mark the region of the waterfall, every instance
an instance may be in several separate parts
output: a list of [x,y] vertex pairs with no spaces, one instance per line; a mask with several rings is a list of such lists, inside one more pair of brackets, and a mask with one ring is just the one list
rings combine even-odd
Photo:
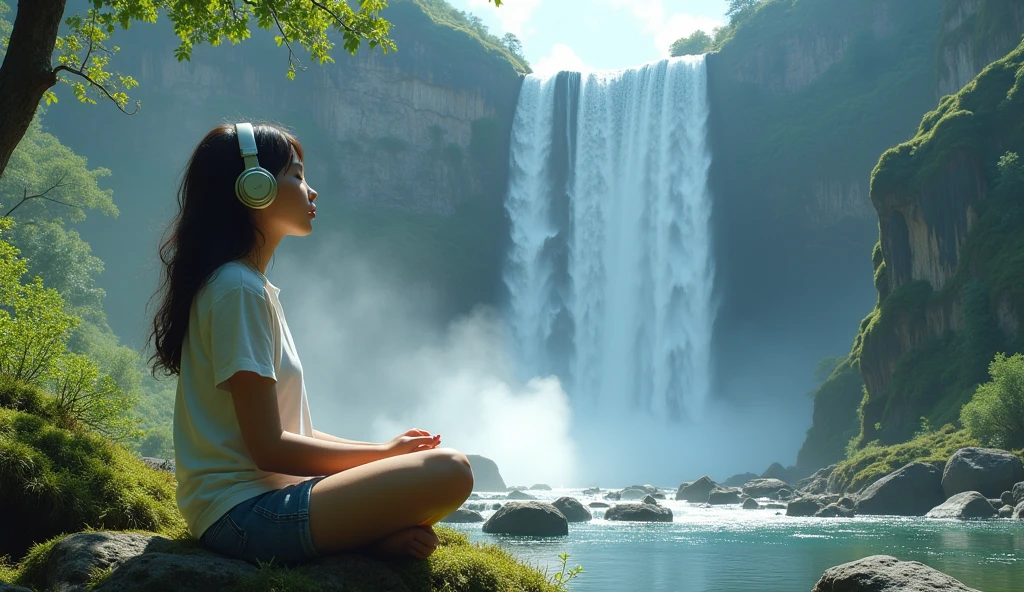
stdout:
[[512,129],[509,190],[505,203],[511,226],[511,242],[504,278],[508,293],[507,318],[515,353],[525,375],[559,375],[577,411],[646,413],[676,420],[699,415],[709,390],[711,333],[714,319],[709,223],[711,205],[706,182],[710,156],[706,143],[708,108],[704,58],[688,57],[661,61],[630,70],[586,73],[563,72],[547,77],[529,75],[523,83]]

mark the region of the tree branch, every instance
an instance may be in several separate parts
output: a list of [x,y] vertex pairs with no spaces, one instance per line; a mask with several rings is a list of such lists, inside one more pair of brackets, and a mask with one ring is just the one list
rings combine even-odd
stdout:
[[272,16],[273,17],[278,29],[281,33],[284,43],[288,50],[289,55],[288,60],[290,68],[296,68],[302,71],[306,71],[305,67],[298,63],[298,61],[290,43],[290,40],[284,30],[279,20],[277,12],[272,3],[268,2],[267,4]]
[[53,73],[55,75],[61,71],[65,71],[80,76],[92,85],[101,90],[115,105],[123,113],[127,115],[133,115],[138,112],[140,106],[138,101],[136,101],[136,108],[131,112],[127,112],[110,93],[106,88],[92,79],[89,75],[84,72],[84,68],[77,70],[64,65],[61,65],[54,68]]
[[365,34],[361,31],[344,22],[343,19],[323,4],[317,0],[311,0],[311,3],[318,8],[326,12],[336,21],[338,25],[350,32],[354,33],[360,36],[365,36]]
[[42,198],[42,199],[70,207],[81,209],[83,208],[77,205],[68,203],[52,198],[46,196],[50,191],[67,186],[62,183],[66,177],[66,173],[61,175],[59,179],[50,187],[41,193],[30,196],[27,195],[27,186],[23,190],[23,198],[0,218],[9,218],[12,213],[19,207],[31,199]]

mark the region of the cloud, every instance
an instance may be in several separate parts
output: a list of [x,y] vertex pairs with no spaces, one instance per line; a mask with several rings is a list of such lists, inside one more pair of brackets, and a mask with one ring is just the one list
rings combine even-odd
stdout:
[[513,0],[503,3],[500,8],[495,8],[491,0],[469,0],[468,4],[470,9],[485,7],[493,10],[498,19],[503,32],[512,33],[521,39],[524,35],[524,27],[541,0]]
[[569,71],[586,72],[591,70],[575,52],[569,45],[558,43],[552,46],[551,53],[547,56],[543,57],[531,66],[534,73],[539,75],[548,76],[555,74],[560,71]]
[[[279,255],[273,274],[302,360],[314,427],[337,436],[360,440],[385,441],[410,428],[421,428],[442,435],[442,445],[493,459],[507,483],[531,485],[542,481],[556,487],[573,482],[577,465],[569,400],[556,377],[534,378],[523,384],[515,379],[505,345],[504,326],[494,313],[481,309],[442,328],[431,323],[431,293],[428,286],[409,285],[408,278],[387,277],[389,266],[360,254],[361,245],[333,236],[313,257]],[[308,244],[299,249],[309,254]]]
[[713,18],[696,16],[686,13],[678,13],[667,14],[662,0],[603,0],[610,5],[622,8],[626,7],[630,8],[633,15],[642,23],[644,32],[651,36],[655,45],[664,57],[668,57],[670,44],[680,38],[688,36],[699,29],[711,33],[715,28],[725,24]]

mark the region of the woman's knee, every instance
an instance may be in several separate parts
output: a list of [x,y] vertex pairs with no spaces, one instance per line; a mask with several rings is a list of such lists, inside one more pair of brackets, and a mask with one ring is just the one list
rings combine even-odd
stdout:
[[457,450],[449,448],[442,448],[422,453],[431,455],[427,464],[442,474],[445,482],[453,493],[468,497],[472,491],[474,480],[471,466],[466,455]]

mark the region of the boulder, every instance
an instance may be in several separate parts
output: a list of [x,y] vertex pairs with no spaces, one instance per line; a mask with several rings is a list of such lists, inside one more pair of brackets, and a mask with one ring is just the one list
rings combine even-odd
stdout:
[[150,457],[142,457],[140,459],[152,469],[167,472],[173,474],[175,473],[175,463],[174,459],[165,459]]
[[707,476],[703,476],[693,483],[680,485],[677,491],[675,499],[692,503],[707,503],[710,492],[718,485]]
[[1011,491],[1004,491],[1000,496],[1000,501],[1002,505],[1008,505],[1013,506],[1013,495]]
[[954,578],[916,561],[902,561],[888,555],[874,555],[862,559],[827,569],[811,591],[813,592],[980,592],[966,586]]
[[794,497],[796,495],[789,490],[780,490],[777,495],[777,499],[781,501],[788,500]]
[[708,503],[712,505],[716,505],[739,504],[741,490],[737,488],[725,488],[719,487],[709,492]]
[[642,504],[659,505],[657,499],[651,495],[647,495],[642,498],[641,502]]
[[761,507],[756,500],[752,498],[748,498],[743,502],[742,507],[744,509],[758,509]]
[[759,475],[752,473],[745,473],[741,474],[733,475],[720,484],[727,487],[741,487],[748,482],[757,479]]
[[528,489],[533,490],[551,491],[552,489],[549,485],[545,484],[535,484]]
[[620,492],[614,491],[605,493],[604,499],[614,501],[619,501],[620,497]]
[[587,505],[592,508],[606,508],[610,507],[609,504],[602,502],[591,502],[591,503]]
[[855,510],[858,515],[880,515],[923,516],[945,500],[941,482],[941,474],[935,466],[923,463],[913,462],[876,481],[861,492],[857,499]]
[[847,496],[842,496],[836,503],[841,506],[846,507],[854,511],[856,504],[855,500]]
[[997,497],[1004,491],[1012,489],[1015,484],[1024,480],[1024,464],[1019,457],[1005,450],[968,447],[956,451],[947,462],[943,473],[941,482],[946,496],[950,497],[963,492],[976,491],[987,497]]
[[510,502],[497,511],[482,525],[483,533],[531,536],[563,536],[568,534],[568,522],[566,518],[556,507],[549,503],[533,501],[526,502]]
[[1013,501],[1012,505],[1016,505],[1024,502],[1024,482],[1020,482],[1015,484],[1011,490]]
[[596,487],[591,487],[593,488],[587,488],[582,491],[582,495],[597,495],[601,493],[601,492],[600,488]]
[[495,462],[492,460],[482,456],[469,454],[471,455],[467,455],[473,474],[474,480],[473,491],[502,492],[506,491],[506,485]]
[[831,504],[822,508],[815,513],[813,517],[822,517],[826,518],[837,517],[852,518],[854,515],[854,510],[837,504]]
[[792,478],[790,470],[784,467],[778,462],[773,462],[760,477],[762,479],[777,479],[787,483],[789,483]]
[[998,511],[998,518],[1012,518],[1014,509],[1013,507],[1008,505],[1003,505],[1005,506],[1000,507]]
[[552,505],[562,513],[569,522],[581,522],[590,521],[593,517],[590,511],[585,508],[579,501],[571,497],[561,497],[554,501]]
[[657,505],[633,503],[628,504],[620,504],[608,509],[605,514],[605,519],[615,521],[665,522],[673,522],[673,512],[668,508]]
[[521,490],[513,490],[507,494],[506,499],[513,500],[535,500],[538,499],[534,496]]
[[632,488],[627,488],[619,492],[619,499],[624,500],[639,500],[650,494],[642,488],[638,488],[630,487]]
[[1021,501],[1014,509],[1013,515],[1012,517],[1016,519],[1024,519],[1024,501]]
[[780,491],[785,490],[791,492],[792,488],[786,483],[778,479],[772,478],[761,479],[759,478],[750,481],[744,484],[742,488],[743,493],[753,498],[760,498],[765,497],[773,499],[778,499]]
[[483,522],[484,519],[480,513],[472,509],[460,508],[440,520],[444,523],[474,523]]
[[986,498],[979,492],[972,491],[959,493],[951,497],[944,502],[927,513],[927,518],[953,518],[962,519],[989,518],[997,516],[998,512]]
[[768,502],[760,507],[767,509],[788,509],[788,504],[777,502]]
[[646,493],[652,495],[659,493],[658,488],[652,485],[648,484],[641,485],[632,485],[625,489],[641,489]]
[[786,509],[786,516],[797,517],[801,517],[814,516],[818,511],[822,509],[823,505],[818,499],[811,497],[803,497],[792,500],[788,503]]
[[795,484],[796,488],[807,493],[816,494],[822,494],[828,492],[828,480],[838,465],[833,464],[825,468],[820,469],[808,477],[800,480]]
[[19,586],[15,586],[11,584],[8,584],[0,580],[0,592],[32,592],[31,590]]

